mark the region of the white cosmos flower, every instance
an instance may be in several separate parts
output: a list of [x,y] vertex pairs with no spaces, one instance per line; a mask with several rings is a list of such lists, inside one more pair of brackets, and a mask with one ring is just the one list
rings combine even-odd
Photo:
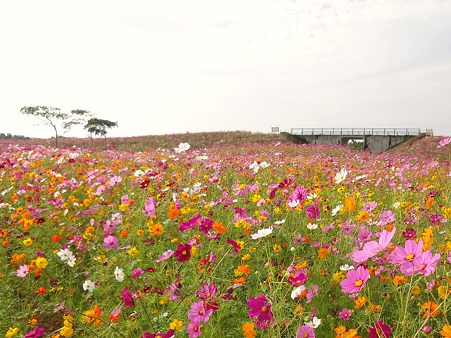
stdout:
[[345,168],[342,168],[341,171],[336,174],[334,178],[336,184],[339,184],[345,180],[347,175],[347,172]]
[[288,206],[293,209],[297,207],[299,204],[300,206],[300,201],[296,199],[297,200],[293,200],[288,202]]
[[61,250],[57,252],[57,254],[63,262],[67,262],[68,265],[72,267],[74,266],[76,258],[75,257],[70,249],[66,248],[67,249],[59,249]]
[[317,328],[321,323],[321,319],[320,319],[315,316],[314,316],[312,320],[313,321],[311,321],[305,324],[308,326],[311,326],[313,328]]
[[318,224],[314,223],[309,223],[308,222],[307,227],[309,230],[314,230],[318,228]]
[[354,268],[354,266],[346,264],[345,265],[341,265],[340,268],[341,271],[346,271],[353,270]]
[[284,223],[285,223],[286,220],[284,219],[277,221],[274,222],[275,225],[280,225]]
[[293,290],[291,294],[291,298],[294,299],[298,297],[300,295],[305,291],[305,286],[303,285],[298,286],[296,289]]
[[339,205],[337,206],[333,209],[331,214],[332,216],[336,216],[340,210],[342,206],[343,205]]
[[188,143],[180,143],[178,147],[174,149],[176,153],[180,153],[188,150],[189,148],[190,150],[190,144]]
[[85,282],[84,280],[83,286],[83,290],[88,291],[90,293],[92,293],[95,287],[95,283],[90,280],[86,280]]
[[272,233],[273,229],[272,227],[268,227],[270,228],[262,229],[258,230],[256,234],[252,234],[251,237],[251,238],[255,240],[269,235]]
[[114,273],[115,277],[117,281],[121,282],[123,281],[125,276],[124,271],[120,268],[116,266]]

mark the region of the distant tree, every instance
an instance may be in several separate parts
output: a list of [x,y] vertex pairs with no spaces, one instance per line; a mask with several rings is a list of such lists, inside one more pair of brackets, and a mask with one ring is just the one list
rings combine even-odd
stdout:
[[106,142],[107,129],[113,128],[118,126],[118,123],[107,120],[95,118],[90,118],[92,119],[89,119],[84,127],[90,134],[91,136],[91,144],[92,142],[92,135],[94,134],[99,136],[103,136],[105,139],[105,146],[107,141]]
[[75,125],[84,124],[88,118],[92,117],[91,113],[85,110],[73,110],[69,113],[65,113],[61,112],[60,108],[53,107],[47,106],[26,106],[21,108],[20,113],[28,115],[34,116],[40,120],[41,124],[49,126],[53,128],[55,135],[55,146],[58,147],[58,139],[61,135],[61,130],[64,130],[63,134],[71,129]]
[[21,135],[13,135],[10,133],[4,134],[6,133],[0,133],[0,139],[11,139],[24,140],[28,140],[31,138]]

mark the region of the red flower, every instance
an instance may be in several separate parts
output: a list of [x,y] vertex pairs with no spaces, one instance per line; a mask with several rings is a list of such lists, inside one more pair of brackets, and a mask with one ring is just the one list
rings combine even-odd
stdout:
[[174,253],[177,258],[177,259],[179,262],[183,262],[189,260],[190,258],[191,249],[191,245],[189,244],[179,244],[175,252]]

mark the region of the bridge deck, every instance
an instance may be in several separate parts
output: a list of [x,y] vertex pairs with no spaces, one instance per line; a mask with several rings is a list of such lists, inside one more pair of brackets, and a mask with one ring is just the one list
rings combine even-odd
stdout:
[[415,136],[420,134],[421,132],[419,128],[291,128],[291,135],[333,135],[356,136],[374,135],[389,136]]

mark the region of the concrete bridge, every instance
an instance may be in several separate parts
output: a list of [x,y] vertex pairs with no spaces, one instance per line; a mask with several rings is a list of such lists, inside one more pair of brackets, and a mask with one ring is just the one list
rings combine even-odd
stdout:
[[303,144],[340,145],[349,145],[350,141],[363,143],[363,148],[368,149],[373,153],[377,154],[387,150],[412,138],[422,134],[421,129],[409,128],[292,128],[290,134],[295,138],[296,142]]

